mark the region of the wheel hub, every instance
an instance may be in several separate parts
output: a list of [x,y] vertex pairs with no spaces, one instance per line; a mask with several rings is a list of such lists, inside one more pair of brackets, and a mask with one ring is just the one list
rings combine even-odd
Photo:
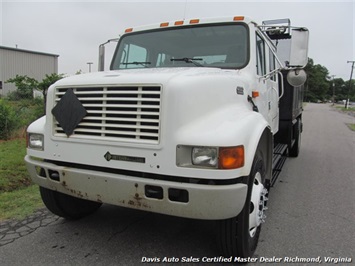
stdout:
[[265,222],[266,216],[264,213],[268,208],[267,208],[266,204],[268,200],[267,196],[268,192],[268,191],[264,186],[261,181],[261,176],[260,172],[257,172],[255,176],[253,185],[252,190],[250,206],[249,225],[249,232],[251,237],[253,237],[256,233],[257,229],[260,225],[260,224]]

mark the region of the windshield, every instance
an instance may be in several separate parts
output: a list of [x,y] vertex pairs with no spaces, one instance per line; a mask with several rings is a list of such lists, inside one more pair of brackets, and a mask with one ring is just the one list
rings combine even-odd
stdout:
[[190,27],[184,27],[168,28],[159,30],[131,33],[123,36],[119,42],[111,66],[111,70],[120,69],[145,68],[170,67],[209,67],[230,68],[234,69],[243,67],[247,64],[248,56],[248,32],[247,27],[243,24],[227,24],[217,25],[215,24]]

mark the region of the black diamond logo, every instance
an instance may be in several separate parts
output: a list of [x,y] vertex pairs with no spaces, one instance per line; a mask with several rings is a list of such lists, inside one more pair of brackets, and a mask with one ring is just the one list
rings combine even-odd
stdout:
[[108,161],[110,161],[112,159],[112,155],[108,152],[104,155],[104,158]]
[[82,120],[87,114],[86,110],[74,93],[72,89],[68,89],[56,106],[52,109],[52,113],[61,126],[68,137],[73,134],[74,130]]

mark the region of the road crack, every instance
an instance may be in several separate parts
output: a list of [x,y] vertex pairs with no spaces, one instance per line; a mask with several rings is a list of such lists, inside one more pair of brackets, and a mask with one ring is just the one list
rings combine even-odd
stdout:
[[132,226],[144,220],[149,214],[146,215],[140,218],[133,221],[125,226],[125,227],[118,231],[113,233],[107,240],[107,242],[111,241],[113,238],[120,234],[125,232],[127,230]]
[[37,230],[39,228],[47,226],[61,218],[51,213],[46,209],[41,209],[22,220],[13,220],[13,219],[0,222],[0,247],[11,243],[20,238],[30,234]]

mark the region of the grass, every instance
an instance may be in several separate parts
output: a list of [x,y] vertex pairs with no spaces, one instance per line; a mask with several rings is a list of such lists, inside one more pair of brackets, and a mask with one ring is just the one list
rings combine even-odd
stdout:
[[353,131],[355,131],[355,124],[347,124],[348,127]]
[[9,192],[4,192],[0,193],[0,221],[8,219],[23,219],[37,210],[44,207],[43,203],[40,197],[39,190],[37,185],[30,185],[30,186]]
[[17,140],[5,141],[0,143],[0,192],[8,192],[29,186],[31,183],[24,161],[24,157],[26,152],[25,143],[25,139],[15,139]]
[[347,110],[345,107],[341,106],[336,106],[336,108],[344,112],[355,112],[355,107],[349,107]]
[[32,213],[39,208],[43,207],[37,186],[32,184],[24,162],[24,158],[26,151],[25,139],[18,139],[14,140],[4,141],[0,142],[0,220],[15,218],[16,219],[20,219]]
[[[353,115],[354,117],[355,111],[355,107],[344,108],[346,107],[342,106],[338,106],[340,105],[334,107],[336,108],[336,109],[344,113],[346,113],[350,115]],[[347,124],[347,126],[348,126],[350,130],[355,131],[355,124]]]

